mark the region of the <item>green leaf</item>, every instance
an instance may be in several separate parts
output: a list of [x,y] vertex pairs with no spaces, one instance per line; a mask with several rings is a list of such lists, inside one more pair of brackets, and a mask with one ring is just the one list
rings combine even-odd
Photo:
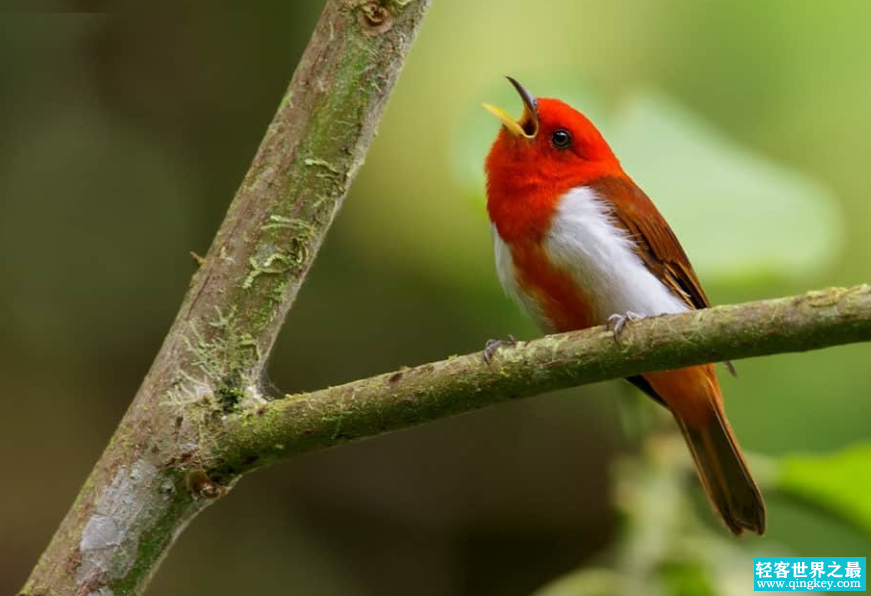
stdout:
[[718,592],[713,585],[713,578],[709,570],[698,561],[688,560],[681,561],[673,560],[664,562],[659,570],[659,574],[663,583],[669,588],[669,592],[677,596],[717,596]]
[[791,455],[781,458],[775,482],[776,487],[785,493],[851,522],[871,534],[871,468],[871,442],[862,442],[835,453],[824,455]]

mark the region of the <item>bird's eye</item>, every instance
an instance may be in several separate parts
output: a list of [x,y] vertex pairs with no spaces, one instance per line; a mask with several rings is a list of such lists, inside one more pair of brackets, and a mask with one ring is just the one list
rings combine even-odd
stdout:
[[552,133],[551,140],[554,147],[558,149],[565,149],[569,147],[572,142],[572,138],[570,134],[567,130],[563,129],[558,129]]

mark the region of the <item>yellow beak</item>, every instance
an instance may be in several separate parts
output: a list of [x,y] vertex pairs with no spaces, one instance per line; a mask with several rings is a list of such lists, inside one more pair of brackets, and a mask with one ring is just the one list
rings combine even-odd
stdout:
[[514,120],[505,110],[487,103],[482,103],[483,107],[493,114],[505,127],[509,132],[516,136],[520,136],[529,139],[535,138],[538,132],[539,124],[536,107],[537,102],[533,96],[519,83],[511,77],[506,77],[515,88],[523,101],[524,107],[523,114],[519,120]]

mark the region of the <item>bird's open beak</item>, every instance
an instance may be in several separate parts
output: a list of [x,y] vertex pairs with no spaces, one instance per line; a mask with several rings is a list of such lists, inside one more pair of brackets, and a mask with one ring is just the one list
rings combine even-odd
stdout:
[[539,123],[536,106],[538,101],[518,82],[510,76],[506,77],[520,95],[524,105],[523,113],[519,120],[515,120],[504,110],[484,102],[483,107],[493,114],[506,128],[510,132],[515,135],[530,139],[535,138],[538,132],[539,127]]

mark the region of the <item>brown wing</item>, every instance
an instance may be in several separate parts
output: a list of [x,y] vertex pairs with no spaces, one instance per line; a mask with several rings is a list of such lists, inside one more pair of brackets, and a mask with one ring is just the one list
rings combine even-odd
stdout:
[[[644,192],[627,177],[607,177],[595,184],[594,188],[612,201],[614,208],[615,223],[622,226],[636,242],[636,252],[651,272],[693,309],[709,308],[710,303],[690,262],[678,240],[665,220]],[[649,386],[645,387],[642,376],[628,379],[658,401],[662,401]],[[725,365],[733,376],[737,376],[734,365],[728,360]]]
[[615,222],[623,227],[636,243],[636,251],[649,270],[677,295],[685,301],[689,307],[697,309],[708,308],[710,304],[689,260],[676,237],[665,220],[644,192],[628,178],[620,177],[609,177],[601,180],[593,186],[596,190],[611,200],[614,206]]

